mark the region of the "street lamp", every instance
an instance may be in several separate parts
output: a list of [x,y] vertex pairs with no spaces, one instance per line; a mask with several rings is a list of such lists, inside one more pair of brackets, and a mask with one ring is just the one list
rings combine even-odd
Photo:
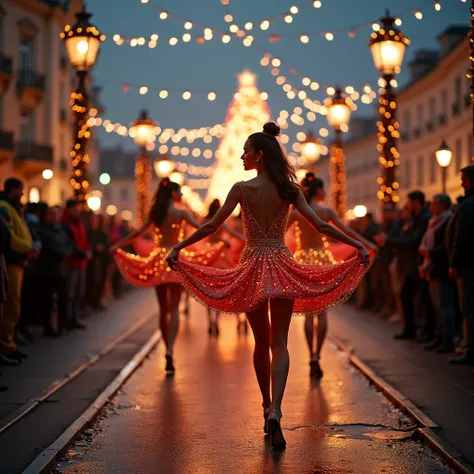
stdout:
[[172,172],[174,171],[175,165],[173,161],[169,159],[165,154],[163,157],[155,161],[154,164],[155,171],[158,178],[162,178],[169,177]]
[[149,205],[149,196],[151,180],[151,167],[147,150],[147,146],[155,139],[154,130],[156,124],[150,119],[146,110],[143,110],[140,114],[139,118],[133,122],[130,131],[130,135],[134,140],[139,149],[139,153],[136,159],[135,172],[136,194],[136,224],[140,227],[145,220]]
[[87,146],[90,135],[88,124],[89,98],[86,86],[86,80],[89,70],[95,64],[101,42],[106,38],[101,34],[97,28],[90,23],[91,14],[87,12],[84,6],[82,11],[76,13],[76,23],[72,26],[67,24],[60,36],[65,43],[71,65],[77,71],[78,81],[77,90],[71,94],[71,104],[75,119],[75,129],[73,146],[70,154],[72,159],[72,167],[73,171],[70,181],[75,196],[81,203],[85,203],[90,185],[87,174],[87,166],[90,162],[90,158],[87,152]]
[[317,162],[321,154],[322,141],[314,136],[310,130],[307,135],[305,140],[301,144],[301,151],[303,156],[309,164],[313,164]]
[[452,155],[453,155],[452,151],[445,141],[444,139],[441,144],[435,153],[436,157],[438,163],[441,168],[442,174],[442,190],[443,194],[446,194],[446,186],[447,168],[450,164],[452,159]]
[[376,69],[381,72],[382,77],[379,81],[380,89],[379,105],[380,119],[377,123],[378,129],[378,144],[377,148],[383,176],[377,178],[380,186],[377,196],[382,204],[388,203],[395,207],[399,200],[397,174],[399,163],[399,154],[397,150],[397,141],[400,135],[399,130],[399,124],[396,119],[396,96],[394,90],[397,84],[394,76],[400,72],[405,51],[410,42],[406,37],[394,24],[395,18],[391,17],[388,10],[386,16],[381,19],[382,26],[371,34],[369,44]]
[[330,97],[325,100],[325,105],[327,109],[327,120],[329,124],[334,130],[335,136],[331,145],[330,160],[331,195],[332,205],[340,218],[344,218],[346,211],[347,202],[346,181],[346,172],[345,159],[342,140],[342,132],[348,130],[348,126],[353,104],[351,99],[343,96],[340,88],[336,88],[334,96]]

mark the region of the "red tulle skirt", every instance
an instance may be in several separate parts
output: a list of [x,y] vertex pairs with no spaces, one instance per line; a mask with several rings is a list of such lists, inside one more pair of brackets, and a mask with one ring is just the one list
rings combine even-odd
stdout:
[[[153,244],[153,249],[146,256],[129,253],[119,249],[114,256],[118,269],[126,280],[132,284],[139,287],[153,287],[165,284],[182,284],[178,274],[170,269],[165,259],[171,251],[171,247],[156,247]],[[219,243],[200,250],[187,249],[181,252],[181,256],[185,262],[194,262],[203,266],[214,265],[217,261],[225,256],[225,248],[223,243]],[[149,247],[149,241],[142,240],[139,243],[136,249],[142,253]]]
[[220,312],[240,313],[253,311],[270,299],[294,299],[294,313],[319,314],[329,307],[342,303],[349,297],[360,281],[366,271],[366,267],[357,256],[344,262],[327,266],[302,264],[296,261],[288,247],[280,243],[270,245],[266,241],[259,245],[245,246],[239,263],[236,267],[228,269],[219,269],[190,262],[180,256],[180,260],[177,265],[177,272],[183,284],[194,298],[210,308]]

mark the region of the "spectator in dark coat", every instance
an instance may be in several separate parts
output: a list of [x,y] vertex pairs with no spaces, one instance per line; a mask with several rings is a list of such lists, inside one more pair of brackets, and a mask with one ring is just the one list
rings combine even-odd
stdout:
[[[39,303],[39,278],[36,258],[29,258],[24,269],[24,277],[22,291],[21,316],[16,329],[16,338],[18,343],[32,343],[33,337],[29,330],[29,326],[40,321],[40,317],[38,313]],[[46,203],[42,202],[36,203],[28,203],[25,208],[24,217],[33,240],[33,245],[39,253],[41,249],[41,243],[39,233],[41,225],[41,215],[44,215],[48,207]]]
[[445,236],[449,221],[453,214],[450,197],[445,194],[438,194],[433,197],[430,208],[433,217],[430,219],[428,229],[424,236],[419,249],[420,253],[424,258],[419,274],[429,282],[430,292],[436,315],[435,336],[432,342],[424,347],[425,351],[435,349],[439,352],[452,352],[454,347],[455,323],[455,308],[456,288],[453,281],[448,274],[449,265],[445,242]]
[[[415,317],[417,300],[421,300],[427,309],[424,332],[428,330],[430,324],[434,327],[434,317],[433,310],[429,296],[429,290],[427,282],[424,286],[418,272],[418,266],[422,262],[418,250],[423,236],[427,228],[431,214],[425,206],[425,197],[423,191],[413,191],[408,196],[407,204],[411,213],[410,221],[399,237],[393,236],[389,237],[383,233],[374,238],[380,247],[391,246],[397,253],[400,270],[403,276],[403,285],[401,291],[401,298],[403,309],[403,331],[395,336],[396,339],[414,339],[416,335]],[[423,334],[422,340],[427,340],[431,338],[428,334]]]
[[[11,246],[11,237],[10,230],[3,216],[0,213],[0,325],[3,318],[3,307],[8,295],[8,278],[5,260],[5,255]],[[10,362],[13,366],[19,363],[17,361],[10,359],[5,360],[0,352],[0,365]],[[4,391],[8,388],[4,385],[0,386],[0,391]]]
[[452,218],[448,226],[446,243],[448,252],[450,266],[449,271],[450,277],[457,281],[461,310],[464,321],[465,335],[465,353],[457,357],[453,357],[449,362],[457,364],[474,364],[474,247],[473,243],[474,227],[474,164],[461,169],[461,183],[465,193],[464,199]]
[[86,327],[80,319],[85,292],[87,263],[91,255],[85,228],[80,218],[80,211],[79,202],[74,199],[67,200],[63,226],[65,231],[74,245],[73,251],[68,258],[66,271],[67,299],[67,312],[68,316],[67,329],[85,329]]
[[109,240],[108,235],[100,225],[100,217],[92,212],[88,215],[87,222],[87,238],[92,251],[92,257],[88,264],[87,271],[86,302],[92,309],[99,310],[105,310],[106,308],[101,302],[105,289],[105,281],[106,271],[109,260],[109,252],[108,254]]
[[[48,337],[58,337],[67,325],[67,304],[66,281],[66,272],[67,258],[73,253],[73,243],[60,224],[61,220],[61,209],[57,206],[49,208],[39,232],[42,244],[42,249],[37,261],[38,271],[40,278],[40,313],[44,329],[44,335]],[[58,326],[57,330],[53,327],[52,320],[54,295],[56,295],[57,306]]]

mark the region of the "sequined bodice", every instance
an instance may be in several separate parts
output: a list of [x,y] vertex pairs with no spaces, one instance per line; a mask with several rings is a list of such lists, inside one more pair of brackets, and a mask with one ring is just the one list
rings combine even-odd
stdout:
[[174,223],[162,226],[165,230],[161,230],[157,227],[154,228],[154,240],[156,246],[167,247],[172,247],[178,242],[182,241],[184,237],[184,221]]
[[266,232],[264,232],[259,224],[256,220],[251,211],[247,200],[244,181],[241,183],[242,201],[242,221],[244,234],[247,246],[285,246],[285,238],[286,225],[290,209],[290,203],[285,203],[277,216]]

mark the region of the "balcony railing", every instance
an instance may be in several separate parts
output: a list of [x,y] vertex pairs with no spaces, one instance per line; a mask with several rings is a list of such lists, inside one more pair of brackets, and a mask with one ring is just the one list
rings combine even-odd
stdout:
[[30,70],[19,70],[17,74],[17,82],[18,86],[23,87],[27,87],[44,91],[45,87],[45,76]]
[[2,130],[0,130],[0,150],[3,150],[12,151],[14,147],[13,143],[13,136],[14,136],[13,132],[6,131]]
[[455,116],[459,115],[460,114],[460,110],[461,108],[459,103],[453,103],[452,106],[452,115]]
[[3,75],[11,76],[12,72],[12,58],[4,55],[0,53],[0,74],[5,74]]
[[21,161],[32,161],[53,164],[53,148],[49,146],[41,145],[31,142],[18,142],[15,148],[16,154],[15,159]]
[[439,124],[441,125],[445,125],[447,122],[447,115],[445,114],[441,114],[439,117]]

